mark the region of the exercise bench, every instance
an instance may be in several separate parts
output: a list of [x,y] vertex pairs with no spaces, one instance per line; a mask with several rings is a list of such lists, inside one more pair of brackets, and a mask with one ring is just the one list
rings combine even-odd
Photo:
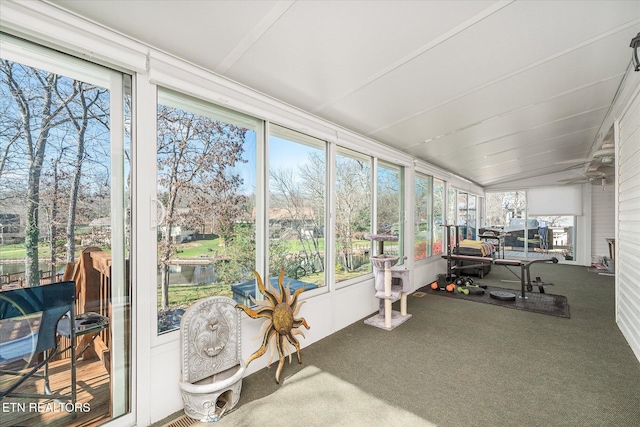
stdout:
[[[496,259],[488,257],[481,257],[462,255],[447,254],[441,256],[449,261],[448,266],[448,272],[449,276],[453,276],[453,271],[474,268],[487,264],[493,264],[503,266],[518,278],[521,284],[521,298],[526,298],[526,291],[532,292],[534,283],[538,288],[540,293],[545,293],[544,286],[549,286],[554,284],[542,282],[540,277],[536,277],[535,283],[531,282],[530,268],[533,263],[550,263],[557,264],[558,260],[556,257],[526,261],[511,259]],[[476,264],[466,265],[453,265],[452,261],[476,261]],[[512,271],[509,267],[520,267],[520,276]]]

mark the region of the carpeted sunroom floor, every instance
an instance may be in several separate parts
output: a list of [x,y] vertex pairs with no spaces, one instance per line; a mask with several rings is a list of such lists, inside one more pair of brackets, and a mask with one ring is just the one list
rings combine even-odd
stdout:
[[[428,294],[421,297],[409,296],[408,309],[413,318],[391,332],[364,325],[363,319],[302,350],[303,364],[285,362],[280,386],[274,381],[275,364],[245,378],[239,405],[215,424],[222,426],[399,426],[640,426],[640,364],[615,323],[614,278],[600,275],[580,266],[537,264],[531,274],[555,285],[544,289],[549,293],[565,296],[570,307],[571,318],[553,316]],[[514,276],[503,268],[494,266],[490,274],[477,282],[496,287],[518,289]],[[179,413],[157,425],[173,425]]]

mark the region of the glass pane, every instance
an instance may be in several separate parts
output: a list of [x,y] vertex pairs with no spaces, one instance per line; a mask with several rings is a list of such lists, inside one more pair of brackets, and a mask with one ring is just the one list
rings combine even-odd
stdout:
[[324,285],[325,236],[324,231],[325,215],[326,150],[324,142],[287,129],[272,125],[269,141],[269,274],[274,281],[283,267],[291,290],[304,286],[307,291]]
[[447,224],[452,225],[457,225],[457,215],[456,208],[457,204],[456,195],[456,190],[449,186],[447,194]]
[[529,248],[530,256],[535,256],[539,254],[549,254],[556,257],[560,260],[575,261],[575,238],[576,240],[575,228],[576,216],[538,216],[529,218],[528,224],[532,227],[537,226],[533,238],[529,243]]
[[363,237],[371,231],[371,194],[372,182],[371,159],[347,150],[339,149],[336,158],[336,255],[335,277],[338,282],[369,273],[371,269],[369,258],[370,254],[371,242]]
[[[39,399],[20,399],[21,404],[2,414],[2,421],[8,425],[87,425],[105,421],[130,411],[130,326],[124,319],[130,318],[130,286],[127,265],[130,230],[126,211],[130,204],[129,177],[130,131],[125,125],[130,123],[130,84],[123,85],[123,76],[103,68],[57,55],[34,46],[29,49],[33,57],[28,60],[38,64],[46,54],[48,66],[70,71],[74,76],[11,61],[3,56],[0,60],[0,185],[0,275],[1,297],[7,299],[16,288],[44,287],[59,281],[74,281],[77,289],[76,314],[80,317],[100,318],[102,326],[95,329],[95,337],[76,363],[72,363],[69,346],[74,345],[80,353],[80,341],[92,336],[84,330],[76,343],[71,344],[59,322],[56,334],[63,351],[50,362],[48,374],[52,392],[63,396],[56,401],[56,410],[31,405]],[[33,376],[26,379],[15,391],[25,393],[42,393],[44,378]],[[0,369],[24,368],[24,360],[38,360],[35,354],[26,354],[15,359],[0,358]],[[5,322],[0,329],[2,344],[9,344],[22,330],[7,330]],[[76,405],[70,404],[72,370],[77,374],[75,386],[78,399]],[[0,387],[4,391],[8,383],[17,379],[3,372]],[[70,408],[77,415],[70,419],[65,411]],[[8,395],[2,403],[16,402]],[[40,337],[44,330],[37,330]]]
[[472,240],[476,240],[476,203],[477,197],[474,195],[468,195],[468,219],[467,238]]
[[561,261],[565,260],[570,261],[575,260],[575,216],[547,216],[525,217],[526,203],[526,193],[522,191],[514,191],[510,192],[486,193],[486,204],[487,226],[480,231],[482,235],[484,231],[504,233],[504,247],[506,256],[517,257],[538,257],[555,256]]
[[[403,224],[402,217],[402,195],[401,190],[402,186],[401,173],[401,169],[395,166],[384,164],[380,162],[377,169],[377,234],[391,234],[399,237],[398,242],[384,242],[384,251],[386,254],[395,255],[402,257],[401,249],[402,229]],[[398,262],[401,264],[402,260]]]
[[[525,191],[512,191],[510,192],[498,192],[486,194],[486,226],[481,232],[482,235],[486,231],[496,234],[504,233],[503,245],[505,251],[511,251],[511,253],[505,253],[505,255],[512,256],[524,256],[525,238],[533,238],[533,235],[529,236],[528,228],[525,223],[526,195]],[[532,227],[532,230],[537,229],[537,227]]]
[[415,195],[414,234],[414,260],[424,259],[431,255],[432,225],[431,195],[432,191],[432,177],[416,176],[415,181]]
[[433,234],[432,255],[438,255],[443,253],[444,228],[442,224],[445,224],[444,195],[445,195],[444,188],[444,181],[434,178],[433,181]]
[[216,106],[160,88],[159,93],[157,126],[158,132],[157,148],[158,200],[163,219],[158,228],[158,333],[179,329],[181,315],[195,300],[214,295],[233,297],[240,302],[249,302],[249,295],[255,296],[253,272],[256,264],[255,234],[256,143],[258,121]]
[[458,237],[460,241],[467,239],[468,219],[468,197],[467,193],[459,192],[457,199],[458,219],[456,224],[459,226],[459,233]]

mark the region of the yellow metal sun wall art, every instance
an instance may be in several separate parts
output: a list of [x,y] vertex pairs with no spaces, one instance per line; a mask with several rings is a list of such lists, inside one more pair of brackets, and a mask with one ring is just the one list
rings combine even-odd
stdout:
[[279,274],[277,291],[268,283],[269,290],[265,286],[258,272],[255,270],[256,280],[260,291],[265,298],[264,300],[256,300],[250,296],[251,301],[257,306],[256,311],[240,303],[235,306],[243,311],[253,319],[262,318],[266,319],[262,326],[258,335],[264,334],[262,344],[258,350],[248,359],[247,366],[254,360],[265,354],[268,345],[270,348],[270,356],[267,365],[271,364],[274,354],[274,348],[278,352],[279,362],[275,377],[277,382],[280,383],[279,379],[287,354],[290,364],[293,350],[289,344],[296,348],[298,362],[301,363],[300,344],[294,335],[300,335],[304,338],[304,333],[297,328],[301,326],[311,329],[304,318],[296,318],[304,301],[298,304],[298,297],[304,291],[306,287],[298,288],[292,296],[288,286],[284,287],[284,267]]

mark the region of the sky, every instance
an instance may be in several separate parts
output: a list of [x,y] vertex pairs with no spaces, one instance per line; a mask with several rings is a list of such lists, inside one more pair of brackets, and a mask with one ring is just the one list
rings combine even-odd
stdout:
[[[273,135],[269,137],[269,166],[273,169],[285,169],[292,168],[296,169],[307,161],[310,152],[317,151],[317,149],[306,145],[293,142]],[[251,130],[246,133],[243,158],[249,162],[243,163],[236,167],[236,171],[244,181],[241,191],[244,195],[250,195],[255,192],[256,172],[256,132]]]

